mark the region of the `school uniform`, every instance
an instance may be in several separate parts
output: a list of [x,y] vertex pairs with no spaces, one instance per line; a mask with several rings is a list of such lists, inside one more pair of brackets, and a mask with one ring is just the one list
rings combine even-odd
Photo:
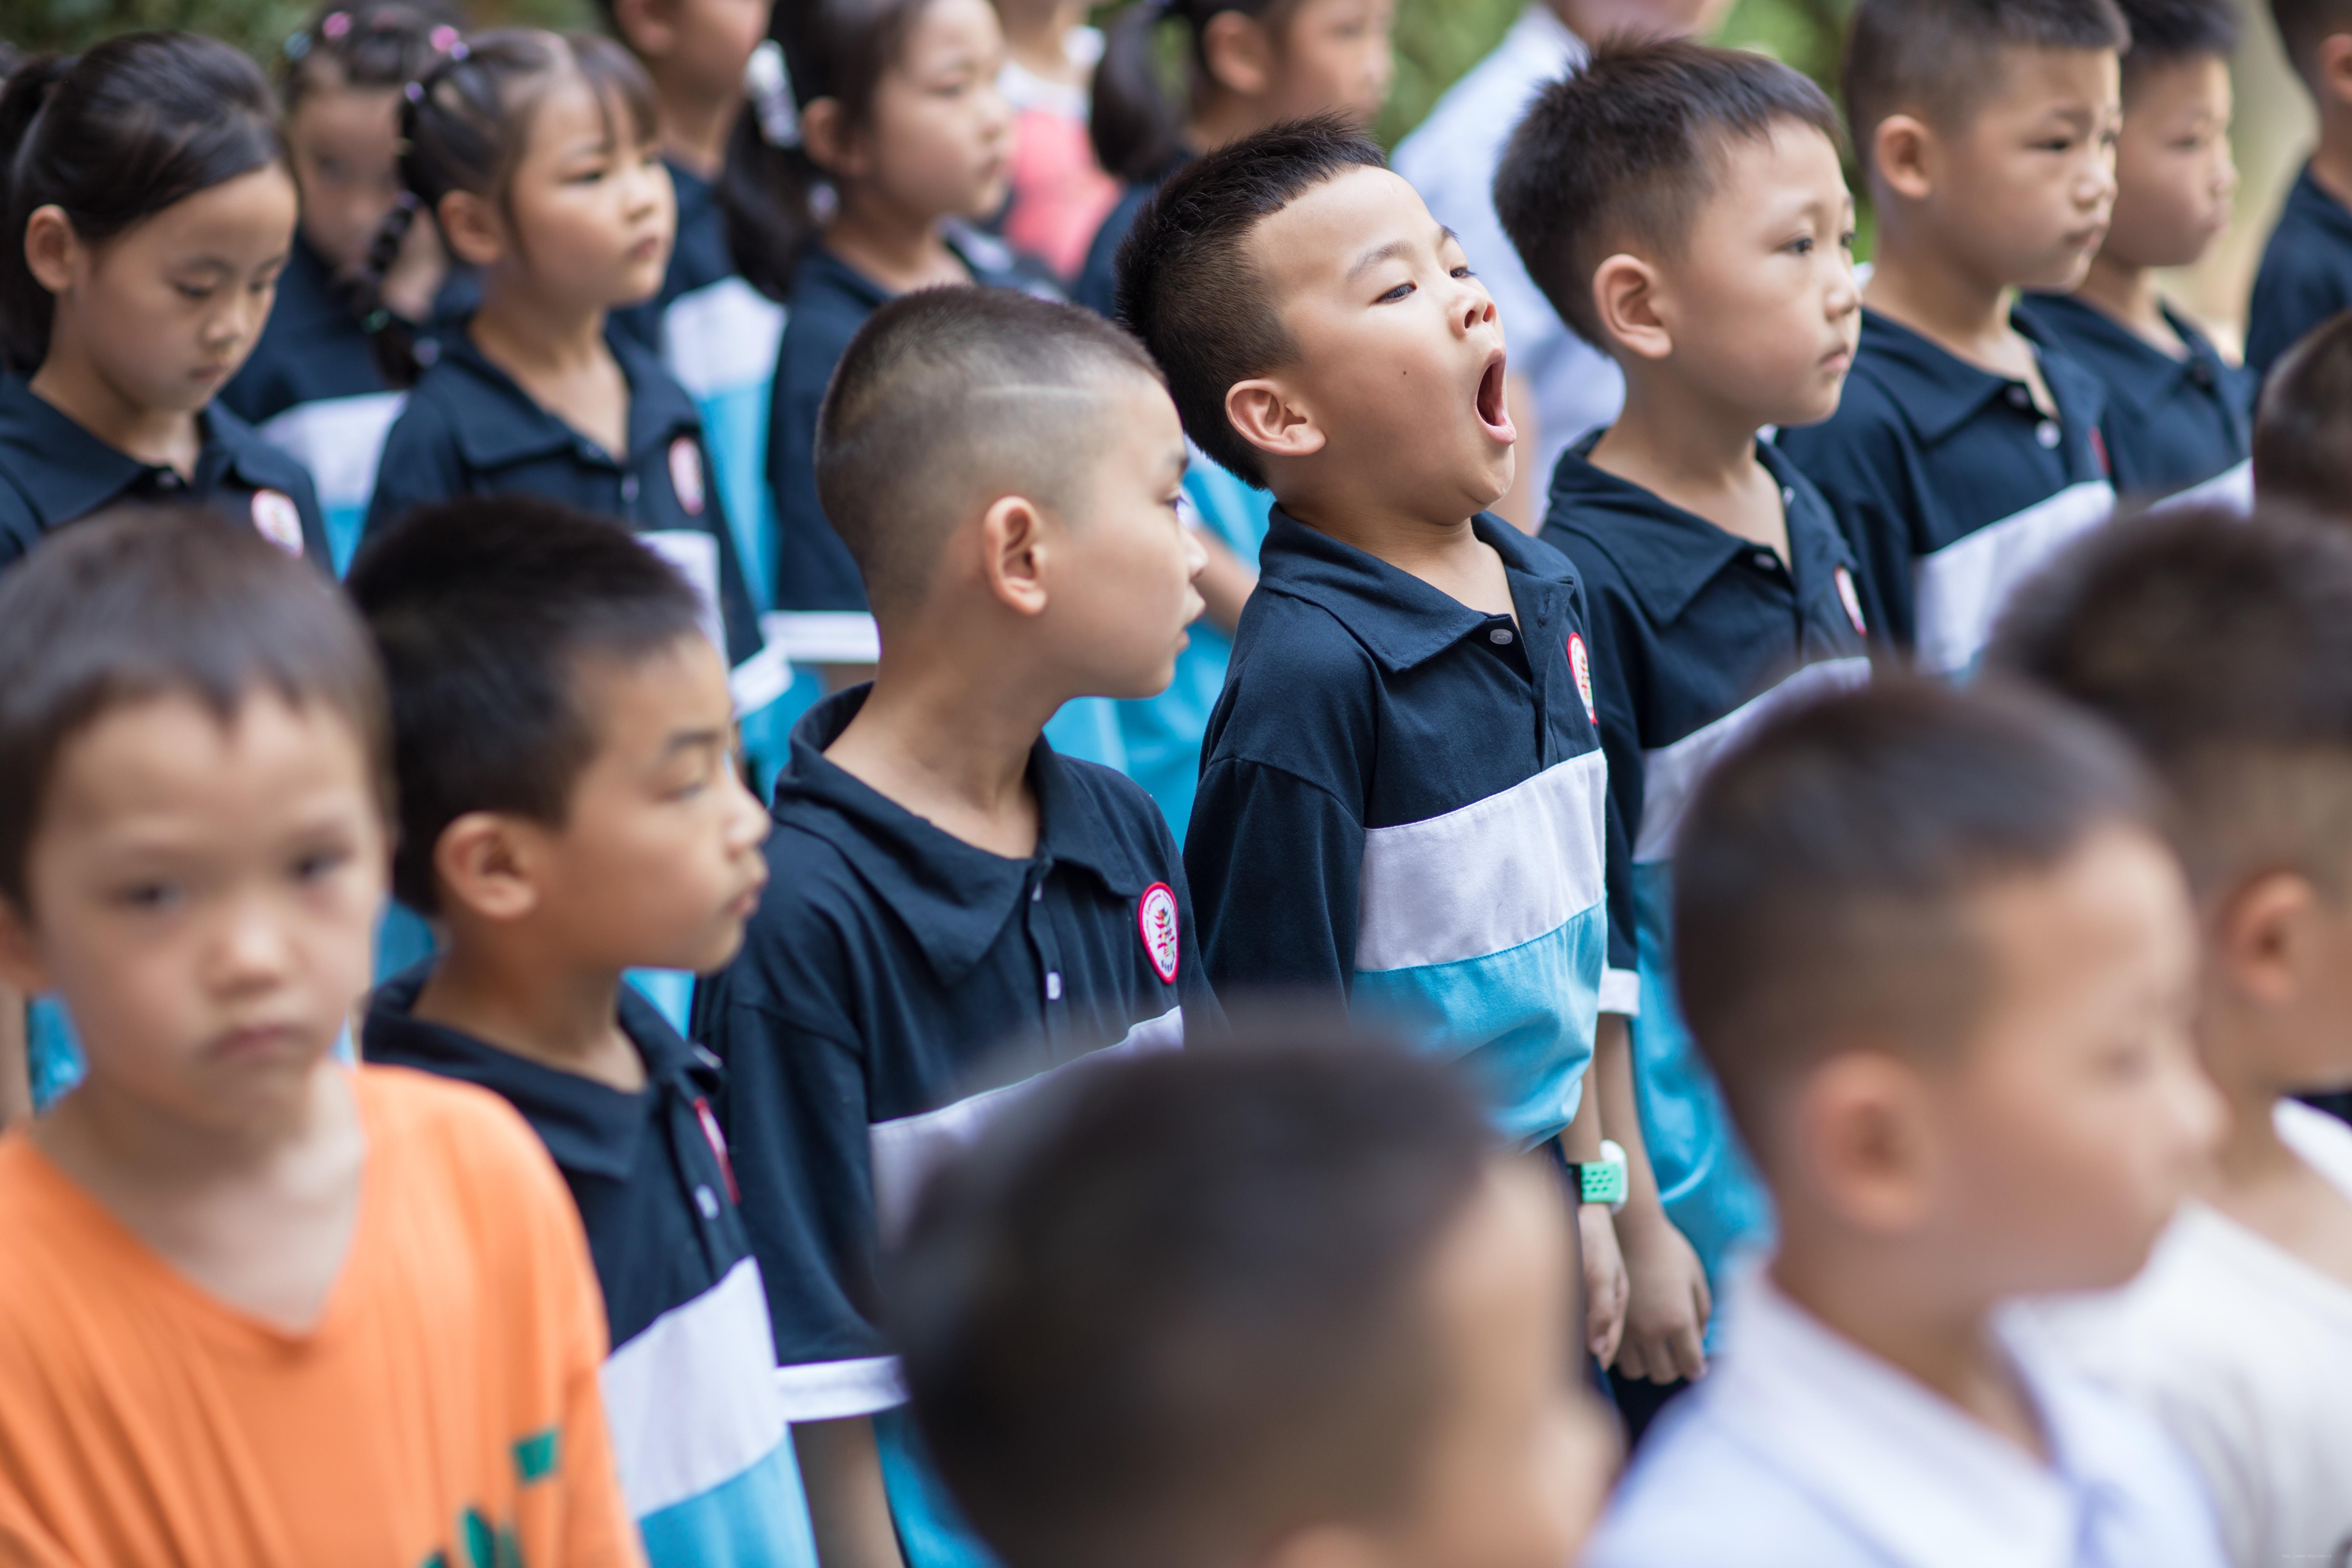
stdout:
[[2352,305],[2352,211],[2318,184],[2307,164],[2294,182],[2262,257],[2251,296],[2246,339],[2245,363],[2263,377],[2281,356],[2311,330]]
[[1584,1562],[1599,1568],[2221,1568],[2223,1560],[2205,1496],[2185,1458],[2145,1415],[2071,1370],[2030,1323],[2013,1312],[1997,1315],[1993,1333],[2042,1423],[2053,1458],[2045,1464],[1811,1316],[1755,1270],[1731,1298],[1726,1349],[1705,1380],[1664,1414],[1633,1463]]
[[2200,328],[2161,302],[2162,314],[2188,350],[2184,359],[2168,354],[2098,309],[2074,296],[2025,295],[2016,305],[2013,318],[2031,324],[2035,335],[2099,378],[2106,401],[2102,430],[2118,492],[2126,498],[2153,499],[2207,486],[2200,499],[2231,500],[2244,507],[2252,504],[2251,437],[2258,379],[2251,371],[2227,362]]
[[761,640],[720,500],[709,482],[707,455],[694,403],[647,352],[624,333],[606,336],[629,388],[626,452],[618,458],[542,407],[462,331],[450,333],[437,361],[417,383],[389,436],[366,527],[371,537],[420,505],[467,496],[522,492],[620,521],[680,570],[702,595],[713,637],[737,665],[759,651]]
[[1582,592],[1568,559],[1487,514],[1475,520],[1476,534],[1503,558],[1517,616],[1482,614],[1371,555],[1299,523],[1276,506],[1260,554],[1261,582],[1240,619],[1225,689],[1210,720],[1186,849],[1211,979],[1228,1000],[1256,991],[1331,1004],[1424,1048],[1465,1060],[1507,1133],[1530,1146],[1559,1133],[1576,1111],[1598,1010],[1637,1011],[1630,945],[1612,963],[1603,894],[1607,767],[1596,725]]
[[[877,1252],[903,1229],[925,1177],[995,1118],[1075,1064],[1167,1048],[1223,1020],[1200,962],[1182,863],[1151,801],[1125,778],[1036,744],[1028,769],[1039,812],[1038,848],[1027,859],[1004,858],[956,838],[874,791],[822,755],[862,706],[870,687],[829,697],[803,718],[774,799],[769,887],[736,961],[697,988],[697,1032],[728,1064],[723,1111],[751,1239],[769,1293],[787,1416],[797,1421],[889,1414],[904,1400],[877,1312]],[[902,1427],[881,1423],[900,1533],[916,1564],[963,1559],[957,1531],[902,1445]]]
[[1708,765],[1724,749],[1786,702],[1867,679],[1869,669],[1853,556],[1820,492],[1767,442],[1757,456],[1781,488],[1789,561],[1591,463],[1593,436],[1565,455],[1554,474],[1542,540],[1570,557],[1583,585],[1595,698],[1614,820],[1632,842],[1613,841],[1607,868],[1610,920],[1635,948],[1641,1000],[1631,1031],[1644,1139],[1666,1212],[1717,1282],[1734,1250],[1768,1242],[1771,1202],[1735,1130],[1715,1079],[1679,1015],[1672,946],[1672,856],[1682,816]]
[[215,402],[197,415],[200,446],[191,479],[168,467],[148,464],[108,444],[33,391],[24,376],[0,375],[0,570],[24,557],[49,531],[119,502],[189,503],[207,506],[234,521],[248,524],[278,547],[331,571],[328,538],[310,477],[299,463],[261,438],[249,425]]
[[[250,355],[216,399],[309,469],[317,487],[336,569],[346,569],[358,543],[385,437],[404,400],[383,377],[370,336],[338,284],[332,268],[298,231],[268,321]],[[429,321],[415,327],[415,353],[422,365],[437,359],[441,338],[478,302],[478,281],[469,270],[457,268],[444,284]]]
[[365,1058],[471,1083],[502,1096],[530,1122],[564,1177],[577,1205],[602,1290],[613,1348],[598,1377],[623,1489],[655,1568],[714,1563],[810,1566],[816,1562],[798,1468],[772,1376],[772,1340],[760,1271],[737,1205],[729,1154],[712,1108],[721,1079],[716,1062],[674,1032],[650,1004],[625,987],[619,997],[619,1024],[643,1059],[646,1086],[634,1094],[532,1060],[413,1014],[430,966],[418,966],[385,984],[371,997],[363,1035]]
[[2033,344],[2058,416],[2042,415],[2025,384],[1969,364],[1910,329],[1865,308],[1858,352],[1837,413],[1822,424],[1780,432],[1779,446],[1826,497],[1861,563],[1866,620],[1878,637],[1915,652],[1923,669],[1954,674],[1971,669],[2010,592],[2067,543],[2110,516],[2115,500],[2100,426],[2106,404],[2097,378],[2040,340],[2030,320],[2017,324]]

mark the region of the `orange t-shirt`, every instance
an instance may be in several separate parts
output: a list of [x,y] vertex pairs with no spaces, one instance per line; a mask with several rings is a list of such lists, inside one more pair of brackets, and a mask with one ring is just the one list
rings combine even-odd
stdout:
[[601,1303],[574,1205],[538,1140],[507,1104],[483,1090],[394,1068],[359,1068],[354,1081],[368,1148],[352,1247],[316,1329],[297,1336],[261,1324],[208,1296],[128,1232],[18,1132],[0,1142],[0,1563],[85,1568],[598,1568],[643,1561],[616,1479],[596,1383],[606,1343]]

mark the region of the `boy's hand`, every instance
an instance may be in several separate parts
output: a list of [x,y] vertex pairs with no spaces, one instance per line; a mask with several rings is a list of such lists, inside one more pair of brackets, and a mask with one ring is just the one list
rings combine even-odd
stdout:
[[1703,1268],[1689,1243],[1661,1210],[1639,1216],[1631,1209],[1617,1216],[1628,1294],[1622,1338],[1613,1367],[1622,1378],[1664,1384],[1703,1376],[1706,1370],[1703,1337],[1713,1306]]
[[1601,1204],[1580,1204],[1577,1209],[1582,1259],[1588,1349],[1604,1368],[1617,1356],[1620,1338],[1624,1330],[1629,1280],[1608,1207]]

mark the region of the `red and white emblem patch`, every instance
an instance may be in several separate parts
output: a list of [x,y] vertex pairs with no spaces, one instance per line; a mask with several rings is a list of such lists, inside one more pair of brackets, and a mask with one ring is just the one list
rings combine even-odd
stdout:
[[278,490],[265,489],[255,492],[251,504],[251,519],[256,529],[265,539],[289,554],[299,557],[305,553],[300,514],[298,506],[290,497]]
[[682,508],[688,516],[698,517],[704,511],[707,500],[704,471],[700,452],[694,437],[682,436],[673,442],[668,451],[668,467],[674,491]]
[[1139,906],[1139,925],[1143,945],[1154,972],[1163,983],[1173,984],[1177,977],[1180,956],[1180,934],[1177,904],[1171,889],[1166,883],[1154,883],[1145,890]]
[[1864,613],[1856,586],[1849,569],[1842,564],[1835,568],[1834,580],[1840,599],[1856,632],[1867,636],[1867,631]]
[[1580,634],[1571,632],[1567,638],[1567,652],[1576,687],[1591,721],[1597,725],[1597,709],[1595,701],[1588,652]]

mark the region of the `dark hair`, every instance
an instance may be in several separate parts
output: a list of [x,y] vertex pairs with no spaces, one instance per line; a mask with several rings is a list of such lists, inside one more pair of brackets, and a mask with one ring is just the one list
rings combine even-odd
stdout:
[[47,353],[56,302],[26,263],[24,240],[29,217],[42,205],[58,205],[83,244],[100,246],[182,200],[285,159],[274,100],[261,73],[245,56],[223,43],[184,33],[139,32],[107,38],[79,57],[35,56],[19,66],[0,91],[0,169],[6,171],[6,242],[0,250],[0,331],[9,368],[25,374],[36,371]]
[[2271,0],[2271,15],[2290,64],[2315,96],[2318,90],[2319,48],[2328,37],[2352,32],[2352,0]]
[[1526,112],[1499,163],[1493,193],[1496,212],[1534,279],[1568,325],[1587,341],[1608,349],[1592,299],[1592,275],[1601,260],[1631,244],[1665,256],[1677,252],[1700,205],[1713,195],[1727,145],[1736,139],[1764,142],[1784,122],[1808,126],[1842,145],[1837,111],[1815,83],[1790,68],[1752,51],[1712,47],[1685,39],[1619,37],[1601,41],[1587,65],[1543,89]]
[[440,0],[329,0],[303,28],[286,38],[279,89],[283,108],[289,117],[307,94],[320,86],[320,67],[331,64],[342,88],[376,90],[399,88],[425,75],[462,37],[462,20],[455,8]]
[[389,824],[394,802],[383,689],[373,650],[350,605],[320,573],[207,509],[119,505],[53,534],[0,579],[0,895],[27,911],[26,864],[59,756],[68,743],[111,710],[166,695],[192,696],[226,724],[256,689],[266,689],[301,708],[317,702],[347,722],[362,750],[378,807]]
[[1102,383],[1119,371],[1160,379],[1158,368],[1134,338],[1090,310],[996,288],[941,288],[905,295],[884,305],[858,331],[835,371],[820,414],[815,451],[816,481],[824,513],[857,563],[871,602],[885,615],[919,605],[930,579],[940,544],[971,500],[1015,492],[1048,505],[1062,500],[1085,460],[1104,446]]
[[2089,721],[2029,692],[1896,679],[1797,708],[1769,721],[1708,773],[1685,816],[1673,872],[1679,996],[1695,1038],[1719,1079],[1737,1123],[1752,1146],[1769,1151],[1774,1105],[1819,1058],[1863,1041],[1933,1055],[1959,1047],[1982,1015],[1996,976],[1963,905],[1996,882],[2052,873],[2103,825],[2154,826],[2152,797],[2126,749]]
[[1464,1084],[1441,1064],[1368,1042],[1276,1037],[1088,1068],[992,1129],[976,1151],[929,1183],[887,1291],[914,1415],[942,1476],[977,1530],[1013,1568],[1159,1568],[1244,1559],[1248,1549],[1305,1520],[1373,1516],[1412,1483],[1441,1375],[1422,1296],[1436,1255],[1492,1169],[1493,1136]]
[[1139,335],[1164,371],[1187,434],[1209,457],[1254,486],[1265,487],[1258,452],[1233,428],[1224,407],[1225,394],[1235,384],[1287,363],[1296,352],[1264,279],[1248,258],[1247,242],[1255,226],[1313,188],[1356,168],[1384,168],[1379,146],[1338,115],[1286,122],[1231,143],[1178,170],[1142,207],[1117,256],[1118,317]]
[[1943,131],[1960,131],[2000,88],[2000,56],[2005,48],[2125,51],[2132,35],[2115,0],[1859,0],[1852,16],[1843,76],[1844,99],[1856,157],[1867,176],[1874,174],[1874,137],[1877,125],[1895,113],[1915,113]]
[[431,215],[437,226],[442,200],[461,190],[506,205],[514,170],[527,149],[532,121],[549,87],[574,72],[604,105],[617,100],[627,118],[626,130],[643,144],[656,136],[656,105],[652,84],[636,59],[614,41],[598,36],[509,29],[478,34],[457,45],[408,89],[401,112],[399,172],[404,193],[373,238],[362,272],[366,320],[385,376],[397,387],[413,384],[418,372],[413,328],[382,303],[381,287],[419,212]]
[[2099,714],[2131,738],[2168,785],[2179,814],[2174,837],[2196,886],[2212,892],[2252,872],[2287,865],[2337,895],[2352,872],[2352,535],[2265,506],[2252,521],[2218,508],[2188,509],[2096,532],[2015,596],[1987,654],[1992,665],[2033,680]]
[[1181,23],[1186,28],[1191,96],[1197,101],[1210,80],[1204,39],[1210,22],[1220,14],[1234,12],[1278,30],[1300,0],[1133,0],[1111,21],[1091,87],[1090,136],[1100,164],[1120,180],[1141,185],[1160,179],[1179,155],[1184,114],[1169,98],[1162,82],[1159,29],[1164,23]]
[[597,750],[596,725],[581,700],[576,667],[586,655],[638,661],[701,634],[699,599],[683,579],[619,524],[551,501],[511,493],[421,508],[361,549],[347,583],[382,652],[390,689],[394,751],[402,803],[402,830],[394,865],[394,889],[400,899],[427,914],[436,909],[434,855],[441,834],[457,816],[474,811],[501,812],[555,826],[566,820],[572,786]]
[[2122,85],[2127,101],[2147,70],[2199,58],[2230,58],[2239,44],[2241,23],[2234,0],[2116,0],[2130,33],[2130,44],[2122,59]]
[[2335,315],[2305,334],[2273,366],[2262,389],[2251,441],[2256,494],[2263,501],[2290,501],[2328,515],[2352,516],[2352,310]]

